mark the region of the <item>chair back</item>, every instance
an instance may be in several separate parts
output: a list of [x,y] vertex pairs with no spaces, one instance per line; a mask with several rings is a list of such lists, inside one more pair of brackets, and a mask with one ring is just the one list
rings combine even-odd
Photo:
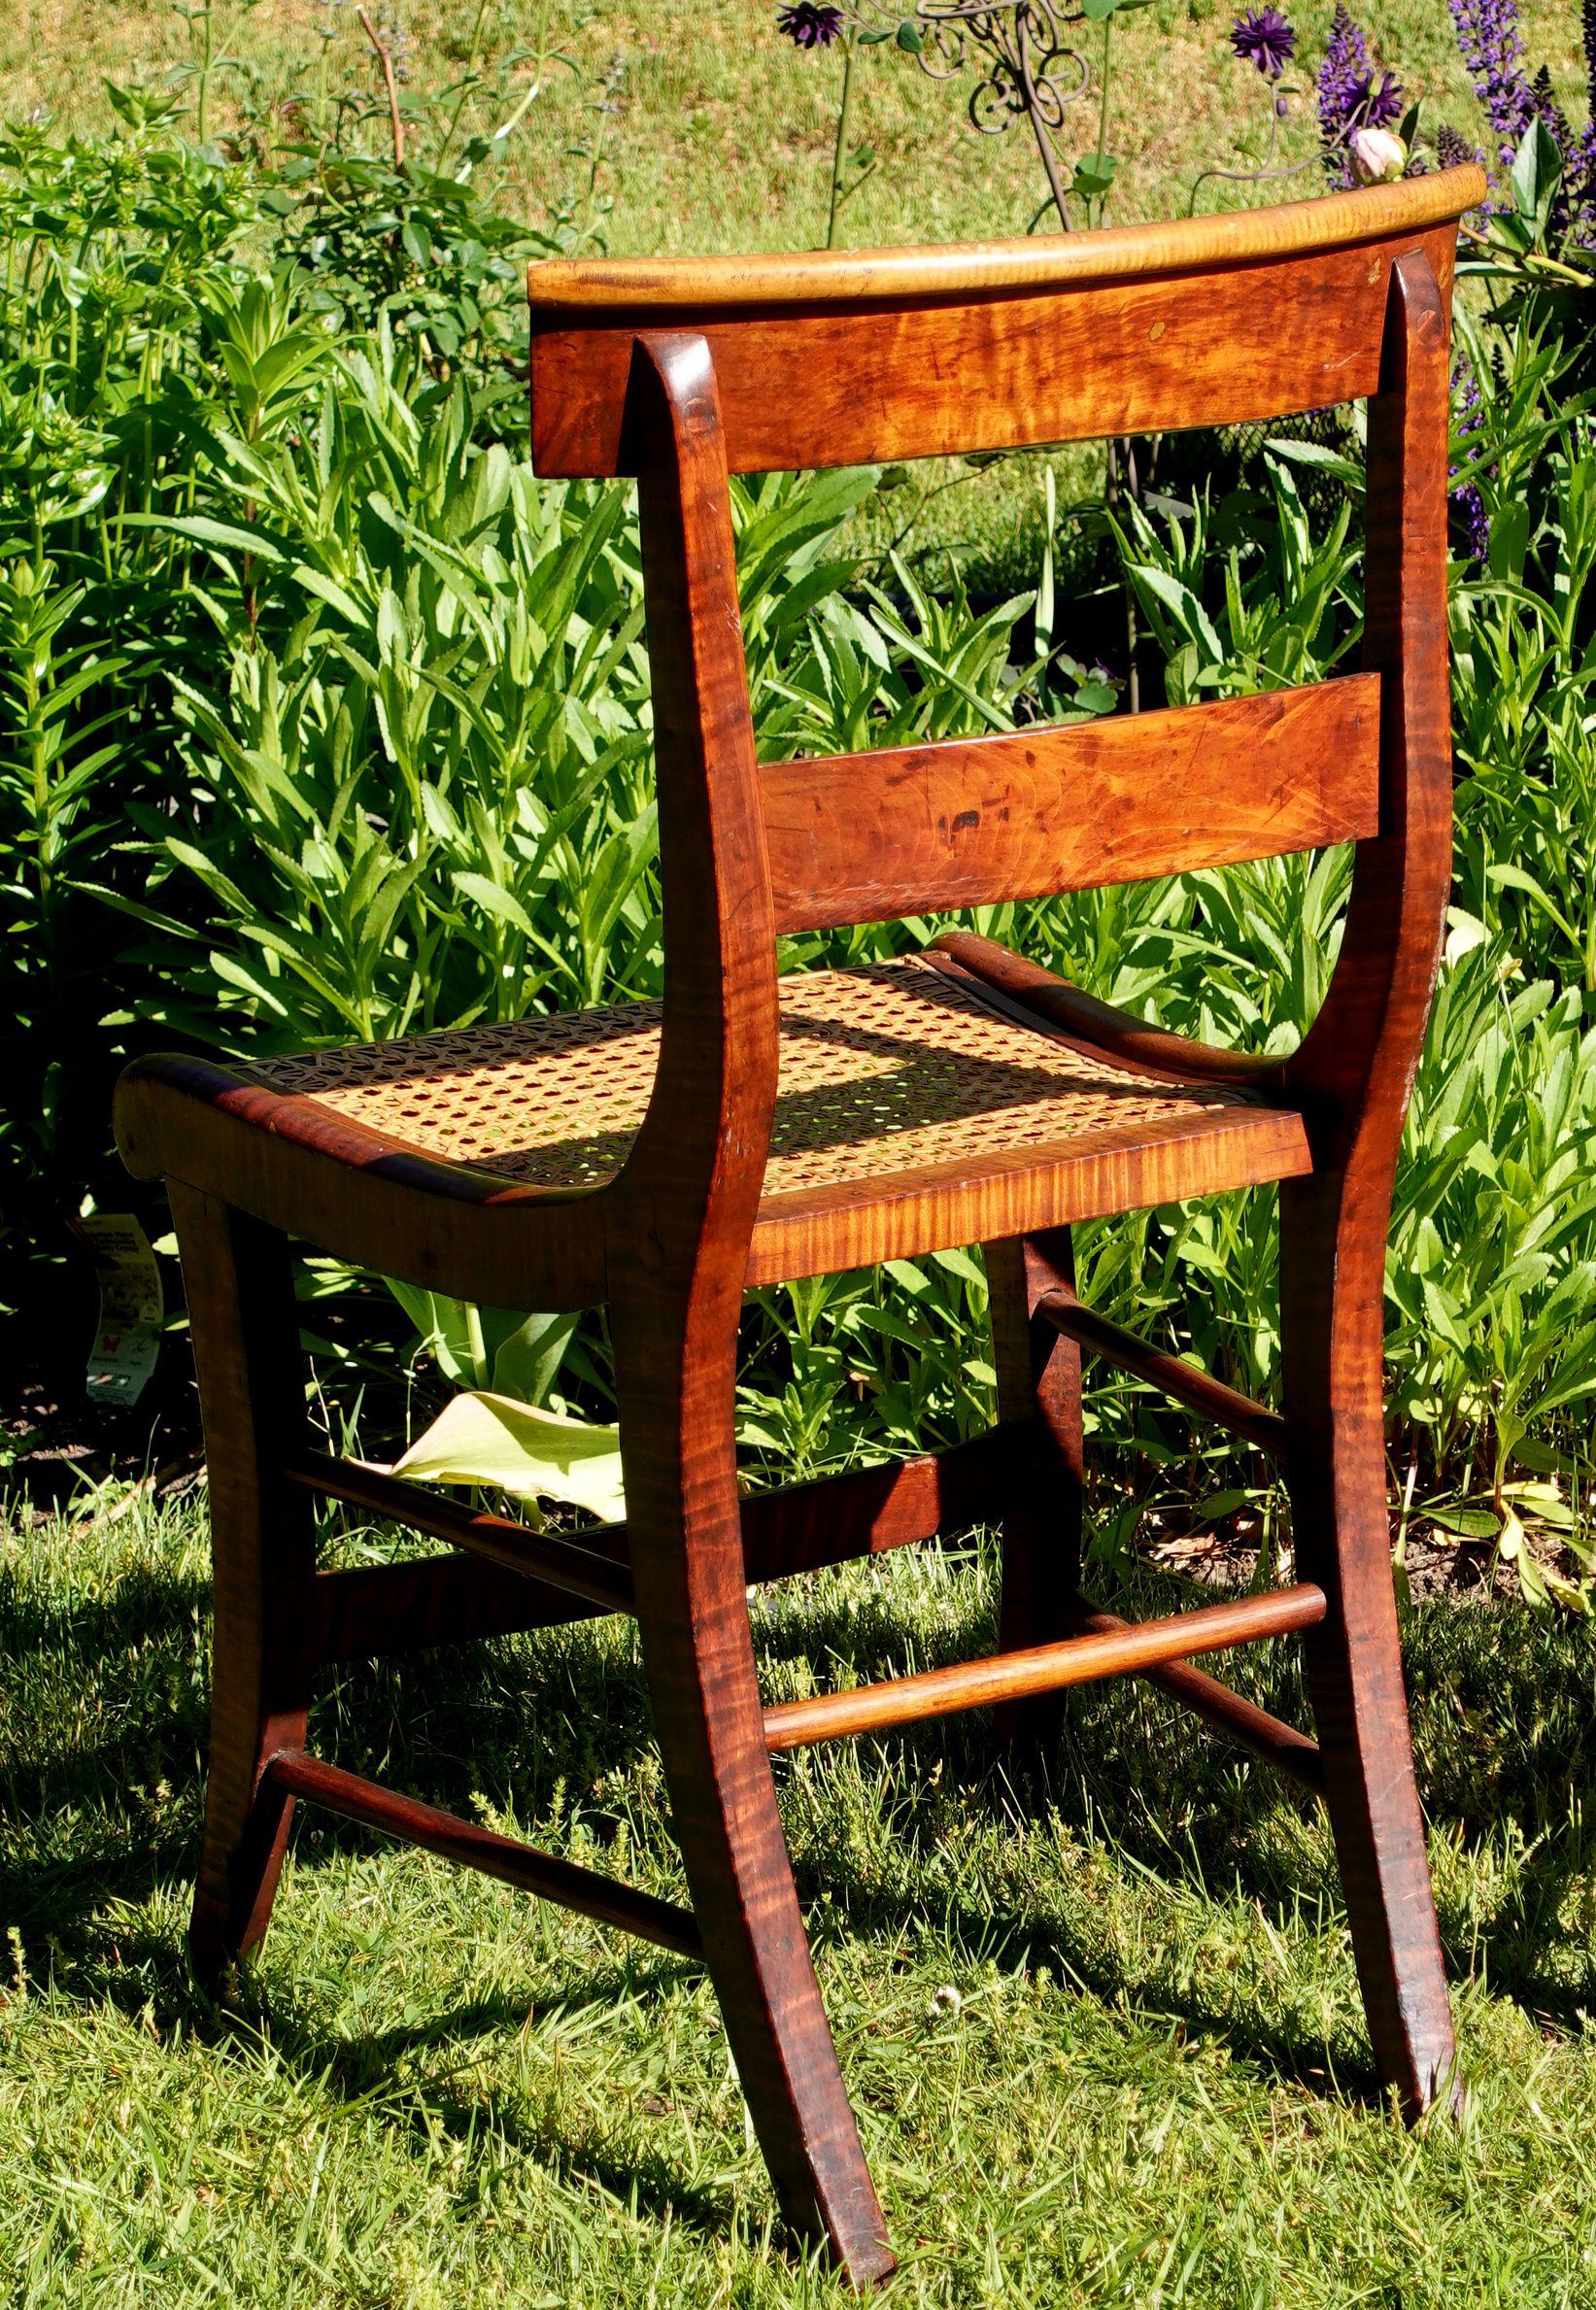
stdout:
[[[546,476],[637,476],[659,784],[665,938],[663,1036],[654,1097],[626,1172],[638,1230],[693,1276],[709,1242],[728,1289],[756,1216],[778,1085],[775,934],[979,905],[1354,840],[1357,860],[1341,955],[1320,1012],[1282,1072],[1333,1170],[1356,1144],[1375,1174],[1397,1140],[1438,966],[1451,854],[1445,533],[1450,302],[1458,218],[1484,195],[1483,172],[1471,166],[1378,188],[1229,217],[966,248],[774,256],[549,262],[530,271],[533,459]],[[1102,721],[760,767],[749,707],[730,498],[731,473],[855,463],[1262,420],[1355,399],[1368,400],[1363,670],[1293,690]]]
[[[1483,189],[1478,171],[1465,168],[1388,187],[1242,215],[998,245],[805,255],[551,262],[532,268],[531,433],[537,469],[552,476],[613,476],[638,470],[639,438],[628,411],[638,339],[689,329],[707,346],[729,472],[836,465],[1251,422],[1378,395],[1388,389],[1387,318],[1396,265],[1427,267],[1443,314],[1449,305],[1458,217]],[[1302,688],[1155,713],[765,766],[760,793],[776,931],[798,931],[1002,902],[1368,837],[1379,827],[1380,676],[1372,670]],[[1443,524],[1443,494],[1402,516]]]

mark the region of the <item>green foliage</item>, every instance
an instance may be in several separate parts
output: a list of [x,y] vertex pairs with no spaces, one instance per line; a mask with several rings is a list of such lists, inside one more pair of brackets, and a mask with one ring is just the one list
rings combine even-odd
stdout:
[[[128,99],[118,137],[86,149],[25,133],[0,148],[9,354],[0,364],[0,853],[14,924],[0,968],[30,1056],[4,1120],[14,1171],[62,1209],[104,1171],[104,1094],[121,1048],[178,1035],[247,1052],[398,1035],[656,993],[662,939],[635,518],[627,493],[536,481],[502,373],[512,240],[480,213],[468,178],[360,157],[269,168],[196,153],[151,99]],[[1554,310],[1531,297],[1466,334],[1478,403],[1457,434],[1458,486],[1478,489],[1491,548],[1454,589],[1460,835],[1454,930],[1399,1181],[1390,1291],[1392,1458],[1415,1507],[1482,1516],[1509,1541],[1530,1505],[1581,1549],[1579,1511],[1545,1494],[1548,1465],[1569,1465],[1592,1372],[1596,1235],[1582,1187],[1595,1096],[1584,994],[1596,987],[1596,920],[1585,864],[1596,782],[1589,699],[1596,634],[1596,455]],[[1067,545],[1050,472],[1036,590],[992,603],[896,552],[867,577],[844,544],[879,480],[865,472],[761,478],[735,487],[740,593],[762,754],[844,751],[1106,711],[1116,687],[1078,646],[1054,578]],[[1171,702],[1313,680],[1346,661],[1360,634],[1360,465],[1355,433],[1269,443],[1229,492],[1122,502],[1108,532],[1164,661]],[[739,1415],[751,1467],[771,1477],[972,1431],[989,1415],[993,1384],[980,1263],[962,1253],[755,1296],[746,1320]],[[1318,1009],[1338,947],[1348,860],[1340,852],[986,911],[977,920],[1122,1007],[1217,1042],[1288,1050]],[[1252,1392],[1277,1381],[1273,1198],[1264,1194],[1082,1230],[1087,1294]],[[602,1329],[399,1293],[422,1344],[455,1384],[592,1414],[608,1409]],[[1196,1458],[1182,1422],[1135,1384],[1093,1389],[1098,1460],[1126,1508],[1161,1484],[1236,1494],[1237,1462]],[[933,926],[914,922],[786,941],[788,965],[867,959],[917,944]],[[429,220],[408,236],[399,192]]]
[[201,642],[207,622],[188,583],[189,549],[178,536],[135,531],[141,518],[196,502],[191,442],[204,430],[214,371],[200,354],[202,307],[239,279],[238,244],[256,212],[241,171],[211,162],[173,135],[158,104],[126,96],[121,130],[101,141],[56,145],[33,127],[0,134],[0,866],[7,906],[0,966],[0,1250],[10,1249],[0,1299],[16,1298],[21,1244],[51,1243],[57,1221],[101,1166],[114,1045],[99,1025],[122,974],[119,926],[80,885],[100,873],[136,802],[156,806],[172,721],[170,677]]
[[[544,490],[498,443],[477,444],[468,384],[434,385],[413,355],[398,355],[385,323],[368,349],[340,355],[294,435],[265,451],[230,433],[216,442],[215,496],[229,518],[187,527],[207,546],[218,638],[210,683],[185,676],[177,686],[190,808],[181,829],[145,817],[152,892],[172,902],[122,901],[173,941],[162,972],[167,1001],[191,1030],[235,1037],[252,1023],[287,1044],[391,1035],[581,1002],[656,983],[658,935],[634,554],[622,536],[622,498]],[[193,882],[210,901],[184,937]]]
[[[1112,523],[1127,576],[1164,658],[1167,702],[1183,705],[1206,695],[1235,696],[1313,681],[1332,671],[1355,640],[1362,607],[1355,587],[1360,553],[1351,527],[1363,474],[1353,460],[1311,445],[1280,442],[1264,460],[1269,491],[1240,487],[1214,508],[1205,493],[1189,506],[1170,506],[1158,523],[1127,497],[1123,523]],[[1317,536],[1287,459],[1333,472],[1341,487],[1338,508],[1324,534]]]
[[1436,1471],[1477,1454],[1485,1488],[1498,1498],[1523,1440],[1596,1389],[1596,1032],[1583,1027],[1579,992],[1540,981],[1514,991],[1501,979],[1502,950],[1481,941],[1445,968],[1409,1126],[1393,1226],[1387,1291],[1400,1319],[1391,1342],[1397,1403]]
[[[1596,428],[1580,404],[1556,414],[1556,356],[1528,325],[1514,332],[1500,375],[1486,362],[1476,367],[1486,387],[1475,463],[1490,526],[1489,564],[1456,591],[1453,612],[1455,745],[1460,765],[1472,773],[1460,791],[1459,897],[1531,968],[1596,991],[1596,897],[1589,868],[1591,831],[1596,824],[1596,744],[1590,700],[1596,693]],[[1490,452],[1506,433],[1509,452],[1491,463]]]
[[[455,146],[448,181],[415,168],[401,180],[436,228],[429,240],[381,204],[394,190],[380,163],[336,142],[276,167],[188,143],[169,95],[112,91],[119,125],[111,136],[58,143],[38,125],[0,132],[0,1301],[26,1298],[25,1265],[53,1250],[85,1187],[125,1196],[108,1147],[109,1089],[124,1052],[223,1001],[273,1002],[314,1037],[332,1031],[325,988],[297,1013],[269,985],[273,923],[237,933],[248,958],[241,994],[221,951],[199,1002],[185,1003],[190,952],[205,956],[234,906],[216,875],[209,799],[194,782],[209,709],[227,723],[229,671],[262,740],[249,775],[270,782],[273,733],[328,708],[326,758],[346,737],[359,760],[386,699],[330,694],[293,627],[320,577],[336,590],[344,542],[328,493],[436,486],[423,520],[461,468],[435,456],[425,477],[414,473],[413,435],[458,386],[485,447],[519,400],[500,357],[523,312],[519,259],[533,246],[572,245],[594,226],[557,197],[545,236],[511,227],[482,204],[472,175],[480,139]],[[294,466],[294,451],[323,419],[337,435],[345,395],[371,420],[338,470]],[[316,896],[330,872],[279,783],[272,822],[305,893]],[[344,917],[351,949],[335,965],[353,985],[383,939]],[[373,546],[347,575],[382,586],[403,556]],[[369,891],[380,871],[379,812],[366,823],[362,863]],[[476,830],[453,830],[459,874],[480,870]],[[176,889],[175,860],[205,860],[211,885]],[[339,234],[340,202],[362,207],[359,248]],[[368,631],[375,596],[353,614],[354,638],[393,653]],[[595,900],[582,935],[595,953],[609,934]],[[376,992],[336,1014],[380,1015]],[[432,298],[445,293],[451,323],[440,326]],[[154,943],[129,926],[135,916],[157,931]]]

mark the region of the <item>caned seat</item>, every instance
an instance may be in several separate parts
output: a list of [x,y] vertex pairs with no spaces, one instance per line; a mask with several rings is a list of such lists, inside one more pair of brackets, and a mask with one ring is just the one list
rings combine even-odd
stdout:
[[[1053,1737],[1055,1696],[1093,1676],[1139,1674],[1326,1803],[1375,2062],[1410,2117],[1452,2089],[1453,2041],[1409,1745],[1389,1552],[1380,1379],[1383,1258],[1394,1166],[1440,952],[1451,855],[1445,576],[1448,317],[1457,220],[1485,185],[1467,169],[1271,212],[972,248],[746,259],[556,262],[532,270],[532,449],[541,474],[637,481],[655,733],[664,932],[662,1001],[232,1067],[181,1053],[141,1060],[119,1090],[118,1139],[136,1172],[166,1179],[180,1240],[205,1423],[215,1566],[212,1749],[190,1949],[213,1975],[265,1931],[294,1803],[308,1800],[705,1961],[781,2206],[859,2285],[887,2275],[893,2258],[822,2003],[783,1835],[771,1760],[791,1749],[985,1705],[1016,1768]],[[1361,670],[1283,692],[814,761],[760,764],[742,658],[730,476],[1256,421],[1367,399],[1366,619]],[[683,1907],[486,1830],[309,1752],[312,1680],[332,1661],[615,1611],[634,1613],[690,1902]],[[411,1283],[526,1311],[608,1308],[627,1518],[572,1534],[536,1530],[310,1448],[288,1243],[293,1237]],[[1342,842],[1355,845],[1350,909],[1327,997],[1296,1051],[1266,1061],[1181,1039],[1098,1002],[1034,962],[966,931],[896,961],[777,977],[778,936],[981,907]],[[981,1245],[990,1288],[998,1419],[952,1450],[744,1500],[733,1415],[744,1288],[958,1244]],[[1278,1460],[1291,1499],[1295,1582],[1128,1626],[1082,1595],[1083,1354],[1134,1373]],[[1278,1181],[1282,1406],[1260,1406],[1080,1303],[1070,1223]],[[1000,1642],[992,1657],[762,1707],[747,1585],[924,1541],[982,1519],[1002,1530]],[[1190,1663],[1238,1642],[1301,1632],[1319,1744]],[[442,1555],[337,1572],[317,1565],[315,1500],[353,1502],[449,1543]]]
[[[1029,1228],[1093,1215],[1104,1171],[1112,1168],[1116,1208],[1137,1176],[1136,1202],[1171,1201],[1211,1186],[1222,1172],[1236,1185],[1307,1171],[1311,1161],[1301,1112],[1267,1103],[1258,1092],[1130,1069],[949,968],[936,953],[839,970],[796,972],[779,981],[779,1085],[749,1266],[755,1282],[793,1273],[793,1259],[825,1270],[866,1233],[874,1258],[907,1256],[962,1240],[950,1192],[980,1180],[1030,1198]],[[661,1004],[647,1002],[257,1062],[239,1076],[272,1094],[253,1119],[286,1143],[331,1116],[387,1143],[493,1182],[570,1190],[601,1188],[620,1173],[644,1118],[660,1068]]]

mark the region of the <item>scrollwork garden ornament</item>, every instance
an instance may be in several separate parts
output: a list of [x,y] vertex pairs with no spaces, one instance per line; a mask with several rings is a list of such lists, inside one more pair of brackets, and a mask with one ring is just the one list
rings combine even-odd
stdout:
[[978,76],[968,101],[969,119],[982,134],[1002,134],[1024,119],[1031,125],[1050,188],[1050,200],[1064,228],[1069,229],[1068,196],[1084,189],[1061,158],[1054,141],[1065,126],[1069,108],[1092,94],[1092,66],[1070,37],[1070,28],[1086,20],[1086,9],[1067,9],[1050,0],[918,0],[914,22],[922,37],[918,53],[921,69],[934,79],[953,79],[970,63]]

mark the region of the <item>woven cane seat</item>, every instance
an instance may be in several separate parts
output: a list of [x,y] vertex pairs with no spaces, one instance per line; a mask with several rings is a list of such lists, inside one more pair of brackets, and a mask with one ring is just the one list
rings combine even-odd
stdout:
[[[916,958],[841,970],[799,973],[781,980],[780,1092],[764,1186],[767,1199],[843,1188],[889,1174],[959,1169],[1069,1142],[1115,1139],[1170,1124],[1242,1122],[1257,1105],[1244,1092],[1150,1081],[1015,1021]],[[660,1005],[642,1002],[272,1060],[251,1069],[255,1081],[365,1127],[426,1157],[548,1189],[600,1185],[620,1170],[647,1106],[659,1057]]]

